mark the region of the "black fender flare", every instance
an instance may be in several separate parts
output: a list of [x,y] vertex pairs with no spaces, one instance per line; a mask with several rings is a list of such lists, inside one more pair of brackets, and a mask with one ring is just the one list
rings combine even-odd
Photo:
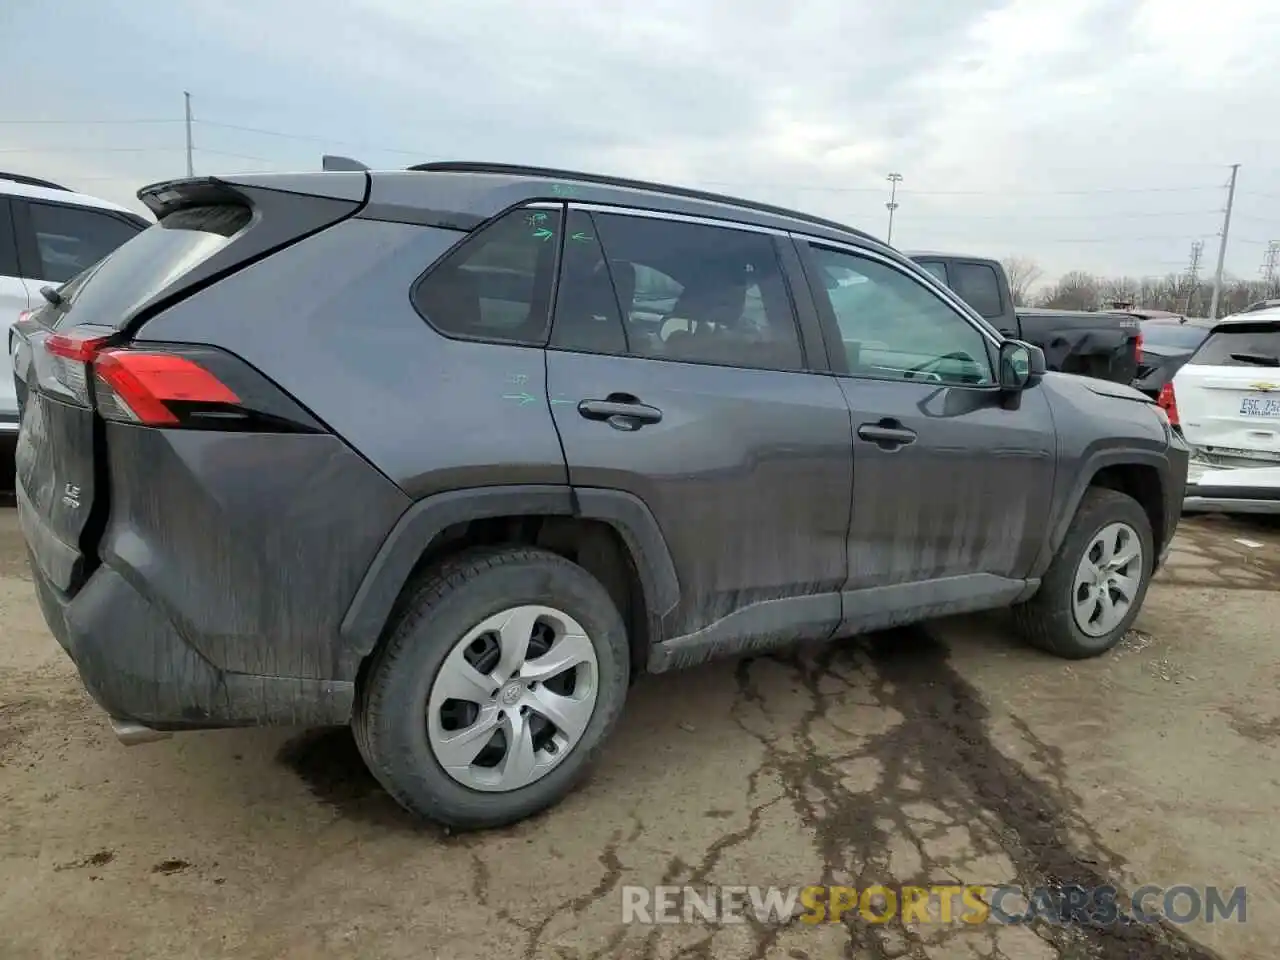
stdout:
[[1032,578],[1042,577],[1063,543],[1087,490],[1099,472],[1111,466],[1148,466],[1154,468],[1163,480],[1168,473],[1169,461],[1157,451],[1125,447],[1097,451],[1087,457],[1075,473],[1074,479],[1061,511],[1052,521],[1049,537],[1045,540],[1028,576]]
[[446,528],[467,521],[506,516],[562,516],[598,520],[608,524],[619,534],[636,567],[648,611],[652,617],[662,618],[678,604],[680,593],[675,567],[659,524],[645,503],[630,492],[603,488],[576,488],[566,485],[511,485],[462,489],[438,493],[416,502],[403,513],[383,542],[360,583],[339,628],[340,636],[337,675],[342,679],[354,679],[362,659],[372,651],[387,624],[396,601],[419,559],[437,536]]

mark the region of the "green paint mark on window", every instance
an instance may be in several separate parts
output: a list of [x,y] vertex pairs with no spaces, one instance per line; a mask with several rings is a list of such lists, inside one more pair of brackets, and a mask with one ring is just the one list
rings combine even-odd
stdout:
[[595,239],[594,237],[581,231],[579,231],[571,235],[570,239],[579,242],[589,242]]
[[534,238],[544,241],[550,240],[553,236],[553,231],[545,227],[540,227],[533,232]]

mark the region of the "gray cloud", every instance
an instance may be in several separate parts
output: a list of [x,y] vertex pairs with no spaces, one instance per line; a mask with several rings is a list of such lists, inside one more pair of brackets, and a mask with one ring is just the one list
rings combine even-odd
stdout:
[[[1277,109],[1272,52],[1280,46],[1280,21],[1270,0],[1216,0],[1211,22],[1179,0],[905,0],[896,3],[814,0],[789,6],[750,0],[620,0],[594,5],[568,0],[470,2],[250,0],[70,0],[56,17],[64,57],[56,81],[0,94],[0,117],[173,114],[183,86],[195,93],[202,170],[313,168],[326,148],[392,167],[439,157],[528,161],[694,183],[801,207],[883,233],[888,171],[905,174],[896,243],[1036,256],[1052,273],[1075,268],[1141,275],[1175,270],[1195,237],[1214,239],[1227,163],[1245,164],[1229,266],[1243,275],[1255,271],[1266,240],[1280,233],[1280,171],[1268,163],[1280,140],[1268,127]],[[180,128],[66,130],[86,151],[67,154],[46,128],[0,126],[5,142],[36,151],[21,156],[32,172],[57,171],[89,191],[118,198],[143,181],[181,172]],[[17,12],[19,31],[41,35],[55,28],[54,15],[31,8]],[[214,126],[217,122],[334,139],[328,144]],[[87,147],[139,143],[139,152],[92,154]],[[19,66],[47,67],[47,54],[18,51]],[[94,52],[116,50],[108,77]]]

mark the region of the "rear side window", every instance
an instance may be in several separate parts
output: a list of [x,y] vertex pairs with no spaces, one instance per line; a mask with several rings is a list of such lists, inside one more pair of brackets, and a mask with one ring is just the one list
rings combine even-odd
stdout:
[[31,223],[35,238],[38,261],[36,267],[37,279],[52,283],[63,283],[92,266],[137,234],[138,228],[122,219],[100,211],[28,200]]
[[413,304],[434,328],[447,336],[533,345],[546,344],[551,290],[560,240],[562,215],[557,209],[524,209],[512,211],[470,237],[434,267],[415,285],[412,295]]
[[1195,365],[1245,367],[1280,367],[1280,324],[1265,324],[1239,323],[1217,330],[1208,337],[1188,362]]
[[997,274],[991,265],[978,263],[954,263],[951,267],[955,292],[983,317],[988,319],[1001,317],[1004,311]]
[[0,276],[17,277],[18,273],[16,242],[10,202],[7,198],[0,196]]
[[92,268],[78,275],[60,291],[68,303],[58,326],[86,323],[119,326],[137,308],[227,245],[235,234],[249,223],[251,216],[247,206],[224,204],[183,209],[172,213],[117,248]]

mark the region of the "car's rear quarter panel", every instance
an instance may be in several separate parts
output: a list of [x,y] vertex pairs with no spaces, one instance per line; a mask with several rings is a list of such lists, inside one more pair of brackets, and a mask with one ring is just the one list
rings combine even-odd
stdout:
[[111,502],[99,552],[106,567],[127,581],[199,656],[221,670],[262,676],[352,680],[353,664],[344,661],[338,628],[359,582],[391,526],[410,504],[406,496],[337,438],[321,435],[283,435],[164,430],[114,423],[106,426]]

